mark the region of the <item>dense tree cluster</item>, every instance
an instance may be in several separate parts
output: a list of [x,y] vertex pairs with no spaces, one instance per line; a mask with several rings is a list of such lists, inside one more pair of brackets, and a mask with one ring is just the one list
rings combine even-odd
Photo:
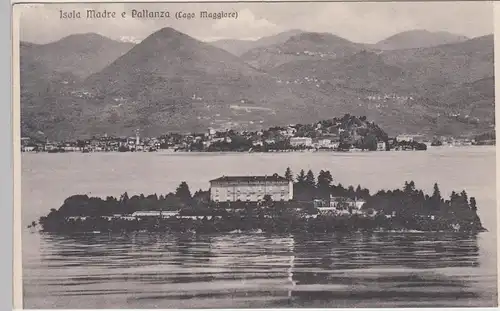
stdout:
[[[422,190],[417,189],[413,181],[405,182],[403,188],[387,191],[383,190],[371,195],[368,189],[350,186],[346,188],[341,184],[334,184],[334,178],[330,171],[321,170],[316,177],[312,170],[300,170],[295,177],[291,169],[287,168],[283,176],[293,182],[294,200],[273,202],[269,194],[260,202],[210,202],[210,191],[199,190],[192,194],[187,183],[183,182],[178,186],[175,192],[164,195],[135,195],[131,197],[126,193],[117,198],[109,196],[105,199],[83,195],[75,195],[67,198],[58,210],[52,208],[48,215],[40,218],[39,222],[45,231],[70,231],[172,230],[176,231],[193,230],[202,232],[236,230],[257,230],[287,232],[299,231],[316,232],[326,232],[342,230],[374,230],[378,229],[391,230],[458,231],[474,232],[484,230],[477,214],[477,203],[474,197],[469,197],[465,190],[459,193],[453,192],[448,200],[443,198],[437,182],[434,186],[432,195],[424,194]],[[320,215],[311,202],[316,199],[328,200],[332,197],[340,197],[346,199],[362,199],[366,201],[363,207],[364,213],[360,215],[355,214],[344,216]],[[177,218],[113,218],[114,215],[131,215],[137,211],[179,211],[179,216],[197,216],[203,219]],[[37,227],[35,221],[29,227]],[[75,219],[75,215],[86,219]]]
[[146,196],[142,194],[129,197],[127,191],[118,198],[109,196],[104,199],[97,197],[90,197],[87,195],[74,195],[66,199],[58,210],[52,208],[49,216],[56,214],[61,217],[80,216],[111,216],[117,214],[125,215],[133,213],[137,211],[176,211],[180,209],[197,206],[202,206],[209,198],[208,192],[197,191],[192,197],[187,182],[182,182],[177,188],[175,193],[170,193],[166,195],[160,195],[154,194]]
[[481,222],[477,214],[477,208],[476,201],[474,197],[469,198],[465,190],[458,194],[453,191],[449,199],[444,199],[441,194],[438,184],[434,184],[433,192],[431,196],[424,194],[422,190],[417,190],[413,181],[407,182],[402,190],[398,189],[391,191],[385,191],[383,190],[368,198],[367,202],[364,207],[366,209],[372,209],[386,215],[394,215],[395,219],[405,224],[406,227],[415,229],[421,226],[419,223],[424,221],[437,226],[433,230],[442,229],[449,226],[457,226],[463,230],[476,230],[482,228]]
[[[321,170],[316,178],[312,170],[308,170],[307,174],[303,169],[297,175],[294,184],[294,198],[299,201],[311,201],[315,199],[328,199],[332,196],[339,197],[344,197],[353,199],[357,198],[364,199],[368,198],[370,194],[368,189],[362,188],[359,184],[355,189],[352,185],[346,188],[340,183],[336,185],[333,183],[334,179],[330,171]],[[285,173],[285,176],[293,176],[289,167]]]

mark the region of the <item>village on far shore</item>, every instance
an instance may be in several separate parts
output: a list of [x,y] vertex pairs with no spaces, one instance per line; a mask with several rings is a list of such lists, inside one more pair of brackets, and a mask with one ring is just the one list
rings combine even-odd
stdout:
[[21,137],[21,152],[46,152],[51,153],[74,152],[132,152],[136,151],[149,152],[161,151],[180,152],[276,152],[299,151],[379,151],[402,150],[426,150],[428,146],[450,146],[495,145],[495,134],[487,133],[471,138],[437,137],[430,138],[421,134],[403,134],[390,138],[376,123],[367,121],[366,117],[357,117],[347,114],[340,118],[335,118],[305,125],[297,124],[279,127],[273,127],[266,130],[246,131],[237,132],[231,129],[217,130],[210,128],[204,133],[170,133],[155,137],[141,137],[140,130],[136,130],[135,136],[127,137],[119,137],[104,135],[87,139],[83,139],[58,142],[29,137]]

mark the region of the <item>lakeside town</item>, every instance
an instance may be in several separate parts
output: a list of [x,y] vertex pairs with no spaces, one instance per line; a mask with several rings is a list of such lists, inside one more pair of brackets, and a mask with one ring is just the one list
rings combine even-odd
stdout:
[[375,123],[367,121],[366,117],[357,117],[347,114],[341,118],[335,118],[305,125],[297,124],[254,131],[217,130],[210,128],[203,133],[170,133],[155,137],[141,137],[140,130],[136,130],[135,136],[120,137],[104,135],[90,138],[64,141],[56,141],[44,140],[27,137],[21,137],[21,152],[46,152],[51,153],[74,152],[153,152],[163,150],[174,152],[280,152],[289,151],[356,151],[425,150],[430,146],[452,146],[495,145],[495,135],[488,133],[471,138],[446,137],[446,136],[429,138],[421,134],[402,134],[395,137],[390,137]]

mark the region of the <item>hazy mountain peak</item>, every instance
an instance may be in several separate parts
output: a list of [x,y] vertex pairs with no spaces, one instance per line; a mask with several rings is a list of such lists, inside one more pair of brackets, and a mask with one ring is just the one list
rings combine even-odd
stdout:
[[469,38],[465,36],[444,31],[436,31],[434,32],[423,29],[416,29],[414,30],[404,31],[393,35],[379,42],[375,46],[378,48],[386,50],[417,48],[430,47],[446,44],[462,42],[468,40]]
[[[157,91],[160,97],[170,96],[173,94],[164,93],[164,81],[174,81],[183,85],[188,82],[193,81],[201,76],[220,76],[225,75],[226,79],[250,70],[248,65],[228,52],[191,37],[167,26],[159,30],[149,36],[140,43],[136,45],[127,53],[116,60],[100,72],[89,77],[86,81],[88,89],[104,91],[114,90],[119,93],[134,96],[140,94],[144,90],[135,88],[138,79],[143,82],[158,86]],[[184,96],[179,89],[177,96]],[[249,75],[257,75],[256,70]],[[193,75],[188,77],[187,71]],[[189,96],[196,92],[192,91]],[[184,72],[183,76],[178,74]],[[168,83],[169,87],[173,85]]]
[[302,33],[304,31],[297,29],[292,29],[274,35],[263,37],[257,40],[248,40],[226,39],[211,42],[211,44],[215,46],[225,50],[235,55],[240,56],[246,52],[252,49],[261,48],[265,48],[276,44],[280,44],[285,42],[291,37],[298,34]]
[[116,41],[109,38],[99,34],[90,32],[86,33],[72,34],[65,37],[64,37],[58,41],[52,43],[76,44],[74,43],[85,42],[87,43],[92,42],[113,41]]
[[292,35],[297,35],[305,32],[305,31],[298,29],[292,29],[285,31],[279,34],[276,35],[285,35],[283,34]]
[[461,41],[469,39],[466,36],[445,31],[431,31],[424,29],[416,29],[414,30],[404,31],[394,35],[388,38],[394,38],[412,35],[415,36],[421,35],[422,36],[441,36],[442,38],[457,39]]
[[188,50],[193,48],[193,46],[199,46],[205,44],[186,34],[180,32],[170,27],[165,27],[155,32],[149,36],[144,39],[140,44],[135,47],[154,49],[164,48],[170,50]]
[[67,36],[57,41],[46,44],[35,44],[23,42],[20,46],[22,60],[28,62],[36,61],[46,67],[48,72],[70,73],[80,78],[84,78],[92,74],[101,70],[117,58],[132,48],[134,44],[116,41],[96,33],[80,33]]
[[158,38],[168,38],[183,37],[187,37],[191,38],[186,34],[182,33],[171,27],[166,27],[162,28],[150,35],[149,37]]
[[298,34],[291,37],[288,41],[291,42],[308,41],[314,43],[325,43],[334,41],[338,41],[349,42],[349,40],[347,40],[338,36],[329,33],[307,32],[302,32]]

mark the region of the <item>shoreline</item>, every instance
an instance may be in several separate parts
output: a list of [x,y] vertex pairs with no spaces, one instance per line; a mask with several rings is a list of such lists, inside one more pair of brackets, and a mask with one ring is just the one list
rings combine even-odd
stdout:
[[171,151],[163,149],[154,152],[138,151],[130,152],[108,151],[98,151],[85,153],[80,151],[71,151],[51,153],[44,151],[29,151],[21,152],[21,155],[26,154],[34,155],[35,154],[84,154],[88,155],[97,154],[150,154],[173,155],[197,155],[201,154],[212,155],[226,155],[253,154],[257,155],[274,154],[334,154],[338,155],[347,154],[351,155],[354,154],[389,154],[412,153],[422,151],[428,152],[432,150],[448,150],[450,151],[460,149],[458,150],[470,149],[468,150],[481,149],[496,148],[496,145],[472,145],[468,146],[434,146],[430,147],[426,150],[400,150],[378,151],[371,151],[367,150],[361,151],[347,151],[325,150],[310,150],[276,151],[260,152],[238,151]]
[[266,236],[283,235],[292,236],[296,235],[301,236],[313,237],[336,236],[347,236],[355,234],[367,235],[388,234],[400,234],[409,235],[413,234],[418,235],[440,235],[442,234],[456,236],[477,236],[477,235],[490,233],[490,231],[486,229],[473,232],[453,231],[432,231],[412,230],[403,229],[399,230],[373,230],[367,231],[359,230],[347,231],[317,232],[268,232],[260,230],[236,230],[225,232],[213,232],[209,233],[205,232],[188,231],[184,232],[172,232],[143,230],[122,232],[118,231],[106,231],[108,232],[94,231],[68,232],[62,233],[45,231],[41,230],[27,232],[25,233],[52,236],[68,235],[66,236],[87,236],[91,235],[96,236],[100,235],[119,236],[127,236],[130,234],[137,235],[144,234],[148,235],[155,234],[186,234],[196,236],[208,236],[231,235],[262,235]]
[[429,222],[418,225],[420,229],[414,229],[412,225],[408,225],[408,219],[392,219],[388,222],[386,219],[353,217],[345,218],[336,218],[329,216],[322,216],[306,218],[278,219],[250,219],[246,217],[228,219],[211,217],[195,217],[182,218],[174,217],[163,219],[145,219],[125,220],[111,219],[104,217],[93,217],[85,220],[59,219],[56,227],[50,228],[45,223],[39,232],[57,234],[99,234],[103,233],[114,234],[146,233],[199,234],[252,234],[256,233],[269,234],[302,234],[313,236],[328,234],[377,233],[392,233],[409,234],[434,233],[472,235],[489,231],[483,227],[474,227],[464,228],[443,222]]

